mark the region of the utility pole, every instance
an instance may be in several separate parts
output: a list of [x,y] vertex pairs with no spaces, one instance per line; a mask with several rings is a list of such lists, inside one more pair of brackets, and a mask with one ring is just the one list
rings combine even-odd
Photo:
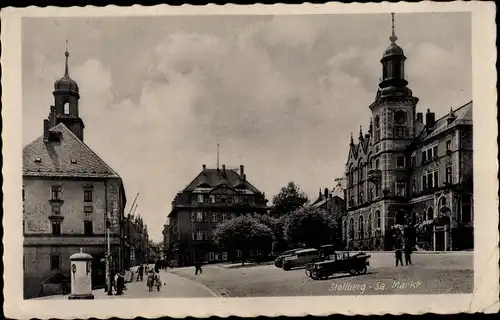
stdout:
[[107,293],[108,295],[112,295],[112,284],[111,263],[111,254],[110,233],[111,223],[110,218],[110,214],[108,211],[107,215],[106,224],[106,242],[107,246],[106,261],[106,265],[107,287]]

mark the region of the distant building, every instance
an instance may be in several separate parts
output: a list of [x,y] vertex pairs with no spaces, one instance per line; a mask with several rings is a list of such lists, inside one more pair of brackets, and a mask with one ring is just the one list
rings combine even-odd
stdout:
[[162,248],[162,259],[169,261],[173,259],[171,250],[170,249],[170,236],[169,238],[170,230],[170,226],[168,222],[163,227],[162,233],[163,237]]
[[335,221],[335,225],[337,230],[336,234],[332,235],[333,239],[332,238],[332,243],[343,247],[342,242],[342,220],[346,214],[345,206],[345,202],[342,198],[337,195],[333,195],[333,190],[330,192],[326,187],[323,192],[319,190],[318,198],[311,204],[310,208],[317,208],[323,211]]
[[390,44],[382,56],[383,73],[375,100],[369,107],[372,112],[369,131],[364,135],[361,129],[357,143],[351,138],[346,169],[347,186],[346,192],[347,215],[343,220],[343,238],[347,246],[356,249],[383,249],[390,250],[397,246],[409,244],[420,249],[443,251],[473,248],[473,167],[472,160],[473,150],[472,101],[456,109],[451,109],[448,114],[436,120],[434,113],[428,110],[425,116],[415,110],[419,99],[413,96],[404,72],[406,58],[402,48],[396,44],[397,38],[393,32]]
[[173,258],[181,265],[190,265],[198,258],[208,262],[236,259],[241,252],[228,252],[222,251],[214,244],[212,233],[218,224],[238,215],[246,213],[264,213],[268,211],[266,196],[256,188],[248,181],[244,172],[244,167],[240,166],[239,172],[235,169],[226,169],[225,165],[216,169],[207,169],[204,164],[202,171],[183,191],[177,194],[172,204],[172,209],[169,215],[170,226],[169,235],[170,249],[173,253]]
[[105,266],[106,242],[105,233],[107,220],[110,224],[111,236],[112,268],[122,268],[124,264],[122,229],[126,199],[123,182],[119,175],[113,170],[83,142],[84,134],[84,122],[79,116],[79,89],[77,83],[69,77],[68,66],[68,55],[66,51],[66,68],[64,76],[55,82],[53,92],[55,103],[50,108],[49,118],[43,121],[43,135],[23,147],[23,219],[24,251],[23,260],[24,282],[24,292],[26,298],[50,293],[42,290],[42,283],[49,283],[56,279],[69,279],[71,273],[69,257],[82,249],[93,256],[93,282],[95,286],[103,285],[105,280]]
[[128,263],[126,267],[130,267],[135,266],[142,264],[147,263],[148,259],[149,249],[148,250],[149,237],[147,227],[144,223],[142,217],[132,215],[128,215],[125,221],[125,226],[124,231],[126,243],[126,250],[128,259]]

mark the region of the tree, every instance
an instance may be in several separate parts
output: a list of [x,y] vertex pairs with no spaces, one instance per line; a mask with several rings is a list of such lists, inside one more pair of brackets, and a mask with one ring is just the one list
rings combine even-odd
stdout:
[[304,208],[295,211],[287,217],[284,229],[286,240],[293,243],[302,243],[307,246],[318,247],[325,244],[329,244],[333,239],[335,232],[335,227],[333,219],[324,213],[323,210],[315,208]]
[[274,251],[279,252],[283,250],[287,247],[287,243],[284,235],[284,231],[285,217],[274,217],[269,215],[263,214],[257,214],[253,216],[257,221],[268,227],[273,232],[274,240]]
[[299,186],[292,181],[287,184],[287,187],[283,187],[279,193],[273,197],[273,203],[270,212],[272,216],[276,217],[280,217],[288,214],[293,211],[303,207],[309,200],[305,193],[301,191]]
[[220,224],[218,226],[214,233],[215,241],[218,245],[230,250],[242,250],[242,264],[243,266],[248,254],[249,250],[258,250],[266,252],[269,252],[274,238],[272,230],[268,227],[258,221],[253,217],[249,215],[240,216]]

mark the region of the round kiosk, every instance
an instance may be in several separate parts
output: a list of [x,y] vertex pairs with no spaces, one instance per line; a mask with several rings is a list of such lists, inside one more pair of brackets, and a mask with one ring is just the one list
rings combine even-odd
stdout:
[[67,298],[71,300],[76,299],[94,299],[94,295],[92,293],[92,286],[91,263],[92,259],[93,259],[91,255],[83,252],[83,249],[80,249],[80,252],[74,254],[70,257],[71,269],[71,295]]

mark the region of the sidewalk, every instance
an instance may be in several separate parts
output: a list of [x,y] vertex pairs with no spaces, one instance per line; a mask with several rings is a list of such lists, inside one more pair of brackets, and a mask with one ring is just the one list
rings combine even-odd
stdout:
[[[159,292],[155,290],[151,293],[146,285],[146,276],[143,281],[126,283],[127,290],[121,296],[113,295],[107,295],[104,289],[93,290],[94,299],[130,299],[153,298],[194,298],[215,297],[219,297],[219,295],[203,285],[183,277],[179,276],[168,271],[161,270],[160,274],[163,284]],[[30,299],[31,300],[68,300],[68,295],[56,295]]]
[[216,265],[227,269],[243,268],[250,267],[262,266],[269,265],[273,265],[274,263],[274,261],[266,261],[268,262],[263,262],[259,264],[254,262],[245,262],[245,264],[243,266],[241,262],[237,263],[224,263],[218,264]]

